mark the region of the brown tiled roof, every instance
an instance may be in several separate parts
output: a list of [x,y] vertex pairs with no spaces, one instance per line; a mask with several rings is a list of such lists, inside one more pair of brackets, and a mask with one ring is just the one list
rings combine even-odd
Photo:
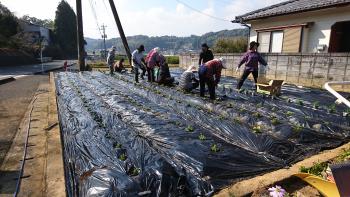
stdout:
[[298,12],[309,11],[327,8],[331,7],[344,5],[349,4],[350,4],[350,0],[290,0],[284,2],[267,7],[247,13],[243,15],[239,16],[236,17],[232,22],[236,23],[240,23],[245,22],[251,20],[262,18],[273,16],[284,15]]

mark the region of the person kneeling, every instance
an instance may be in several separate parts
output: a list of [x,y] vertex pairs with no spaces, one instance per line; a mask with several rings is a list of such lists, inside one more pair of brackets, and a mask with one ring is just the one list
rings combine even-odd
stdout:
[[120,59],[114,66],[114,71],[119,73],[123,73],[127,71],[124,66],[124,60],[125,62],[124,58]]
[[200,96],[204,98],[205,92],[205,83],[208,87],[208,88],[211,100],[215,100],[215,89],[220,81],[222,68],[223,69],[227,69],[226,68],[225,62],[226,63],[225,59],[222,58],[216,59],[207,62],[204,64],[200,65],[199,69],[200,89]]
[[194,73],[197,72],[196,67],[192,65],[193,66],[188,67],[188,68],[181,76],[179,84],[179,88],[187,92],[191,92],[192,90],[197,88],[199,85],[199,81],[196,77]]
[[175,80],[174,79],[171,75],[169,69],[168,62],[167,64],[166,59],[161,53],[159,56],[159,69],[157,74],[156,75],[156,80],[159,84],[168,85],[170,85],[169,86],[173,84]]

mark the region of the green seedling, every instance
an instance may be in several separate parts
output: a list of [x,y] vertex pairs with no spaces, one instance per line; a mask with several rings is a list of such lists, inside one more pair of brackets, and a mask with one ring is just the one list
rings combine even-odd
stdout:
[[271,111],[275,112],[273,111],[276,111],[276,109],[277,108],[273,107],[272,106]]
[[253,116],[257,118],[261,118],[262,116],[259,112],[255,112],[254,114],[253,112]]
[[227,108],[233,108],[233,104],[232,103],[228,103],[227,106]]
[[287,111],[286,114],[288,117],[292,116],[294,113],[290,111]]
[[222,115],[220,115],[219,118],[221,120],[225,120],[225,117]]
[[138,176],[140,174],[141,170],[140,168],[136,168],[134,167],[131,173],[131,176]]
[[303,127],[300,125],[293,125],[292,128],[293,131],[298,133],[302,131]]
[[189,125],[190,126],[187,126],[185,130],[188,132],[193,132],[194,130],[193,126]]
[[258,103],[256,106],[257,108],[261,108],[262,107],[262,103]]
[[206,140],[206,136],[205,135],[201,133],[198,137],[199,139],[199,140],[203,141]]
[[120,155],[119,158],[121,161],[125,161],[127,158],[126,154],[124,153]]
[[313,101],[313,107],[314,109],[318,109],[319,107],[319,101],[315,101],[314,103]]
[[117,142],[116,141],[113,145],[114,148],[118,148],[118,149],[122,148],[122,144],[121,144]]
[[271,120],[271,124],[274,125],[276,125],[280,124],[280,121],[275,117],[274,116]]
[[210,150],[211,148],[211,151],[216,153],[220,151],[220,149],[217,144],[212,144]]
[[243,113],[246,111],[244,108],[240,108],[239,110],[242,114]]
[[309,116],[305,116],[305,118],[304,116],[305,120],[310,120],[312,118]]
[[238,124],[242,124],[242,120],[240,118],[236,117],[233,119],[234,122]]
[[304,103],[303,101],[298,99],[297,102],[301,107],[302,105],[303,107]]
[[182,125],[181,122],[178,121],[174,123],[178,126],[181,126]]
[[328,112],[331,113],[335,113],[336,111],[336,106],[337,105],[333,104],[329,106],[328,107]]
[[336,161],[341,162],[347,161],[350,160],[350,149],[343,149],[343,153],[340,154],[336,159]]
[[261,126],[260,125],[255,125],[255,127],[254,125],[252,129],[254,133],[261,133]]

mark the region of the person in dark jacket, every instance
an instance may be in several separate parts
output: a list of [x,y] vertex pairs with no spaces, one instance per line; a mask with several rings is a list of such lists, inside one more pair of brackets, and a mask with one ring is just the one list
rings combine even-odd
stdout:
[[258,67],[259,63],[265,66],[266,68],[267,64],[267,63],[257,51],[258,46],[259,48],[259,43],[253,41],[250,43],[250,47],[248,52],[244,54],[244,55],[241,59],[241,60],[237,68],[236,69],[236,73],[242,65],[245,64],[244,72],[243,73],[237,85],[237,89],[240,90],[244,82],[251,73],[253,75],[255,83],[255,87],[256,87],[258,76]]
[[194,73],[198,71],[195,66],[192,65],[181,75],[179,83],[179,87],[182,91],[183,90],[187,92],[191,92],[194,88],[195,90],[199,85],[199,81],[196,77]]
[[173,76],[172,78],[169,69],[168,62],[167,64],[166,59],[162,54],[159,54],[159,68],[156,69],[158,70],[157,72],[156,81],[160,84],[167,85],[169,86],[173,84],[175,80]]
[[226,69],[227,68],[225,63],[226,63],[225,59],[221,58],[217,59],[215,59],[207,62],[199,67],[199,72],[198,70],[200,82],[200,96],[204,98],[205,92],[205,85],[209,86],[208,87],[209,92],[210,96],[210,99],[215,100],[215,88],[218,84],[220,82],[221,74],[222,69]]
[[212,52],[209,48],[209,46],[205,43],[203,44],[202,45],[202,52],[200,53],[199,64],[200,65],[201,65],[209,61],[214,59],[214,56]]

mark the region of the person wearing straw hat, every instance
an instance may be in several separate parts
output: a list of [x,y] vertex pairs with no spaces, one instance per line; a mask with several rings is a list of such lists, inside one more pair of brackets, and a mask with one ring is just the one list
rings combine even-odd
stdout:
[[257,51],[259,44],[258,42],[252,41],[250,44],[249,51],[246,53],[245,53],[236,69],[236,73],[242,65],[245,64],[244,72],[243,73],[238,82],[237,86],[237,90],[240,90],[244,82],[251,73],[252,73],[255,83],[255,88],[256,90],[256,86],[258,77],[258,67],[259,63],[267,67],[267,63]]
[[214,59],[203,64],[199,67],[199,72],[198,70],[200,82],[200,96],[203,97],[205,96],[205,85],[207,85],[209,90],[210,98],[211,100],[215,100],[215,89],[220,81],[222,69],[226,69],[226,61],[223,57],[218,59]]
[[179,83],[179,87],[182,91],[183,90],[187,92],[191,92],[194,88],[195,90],[199,85],[199,81],[196,77],[194,73],[198,71],[194,65],[190,65],[187,70],[181,75]]

